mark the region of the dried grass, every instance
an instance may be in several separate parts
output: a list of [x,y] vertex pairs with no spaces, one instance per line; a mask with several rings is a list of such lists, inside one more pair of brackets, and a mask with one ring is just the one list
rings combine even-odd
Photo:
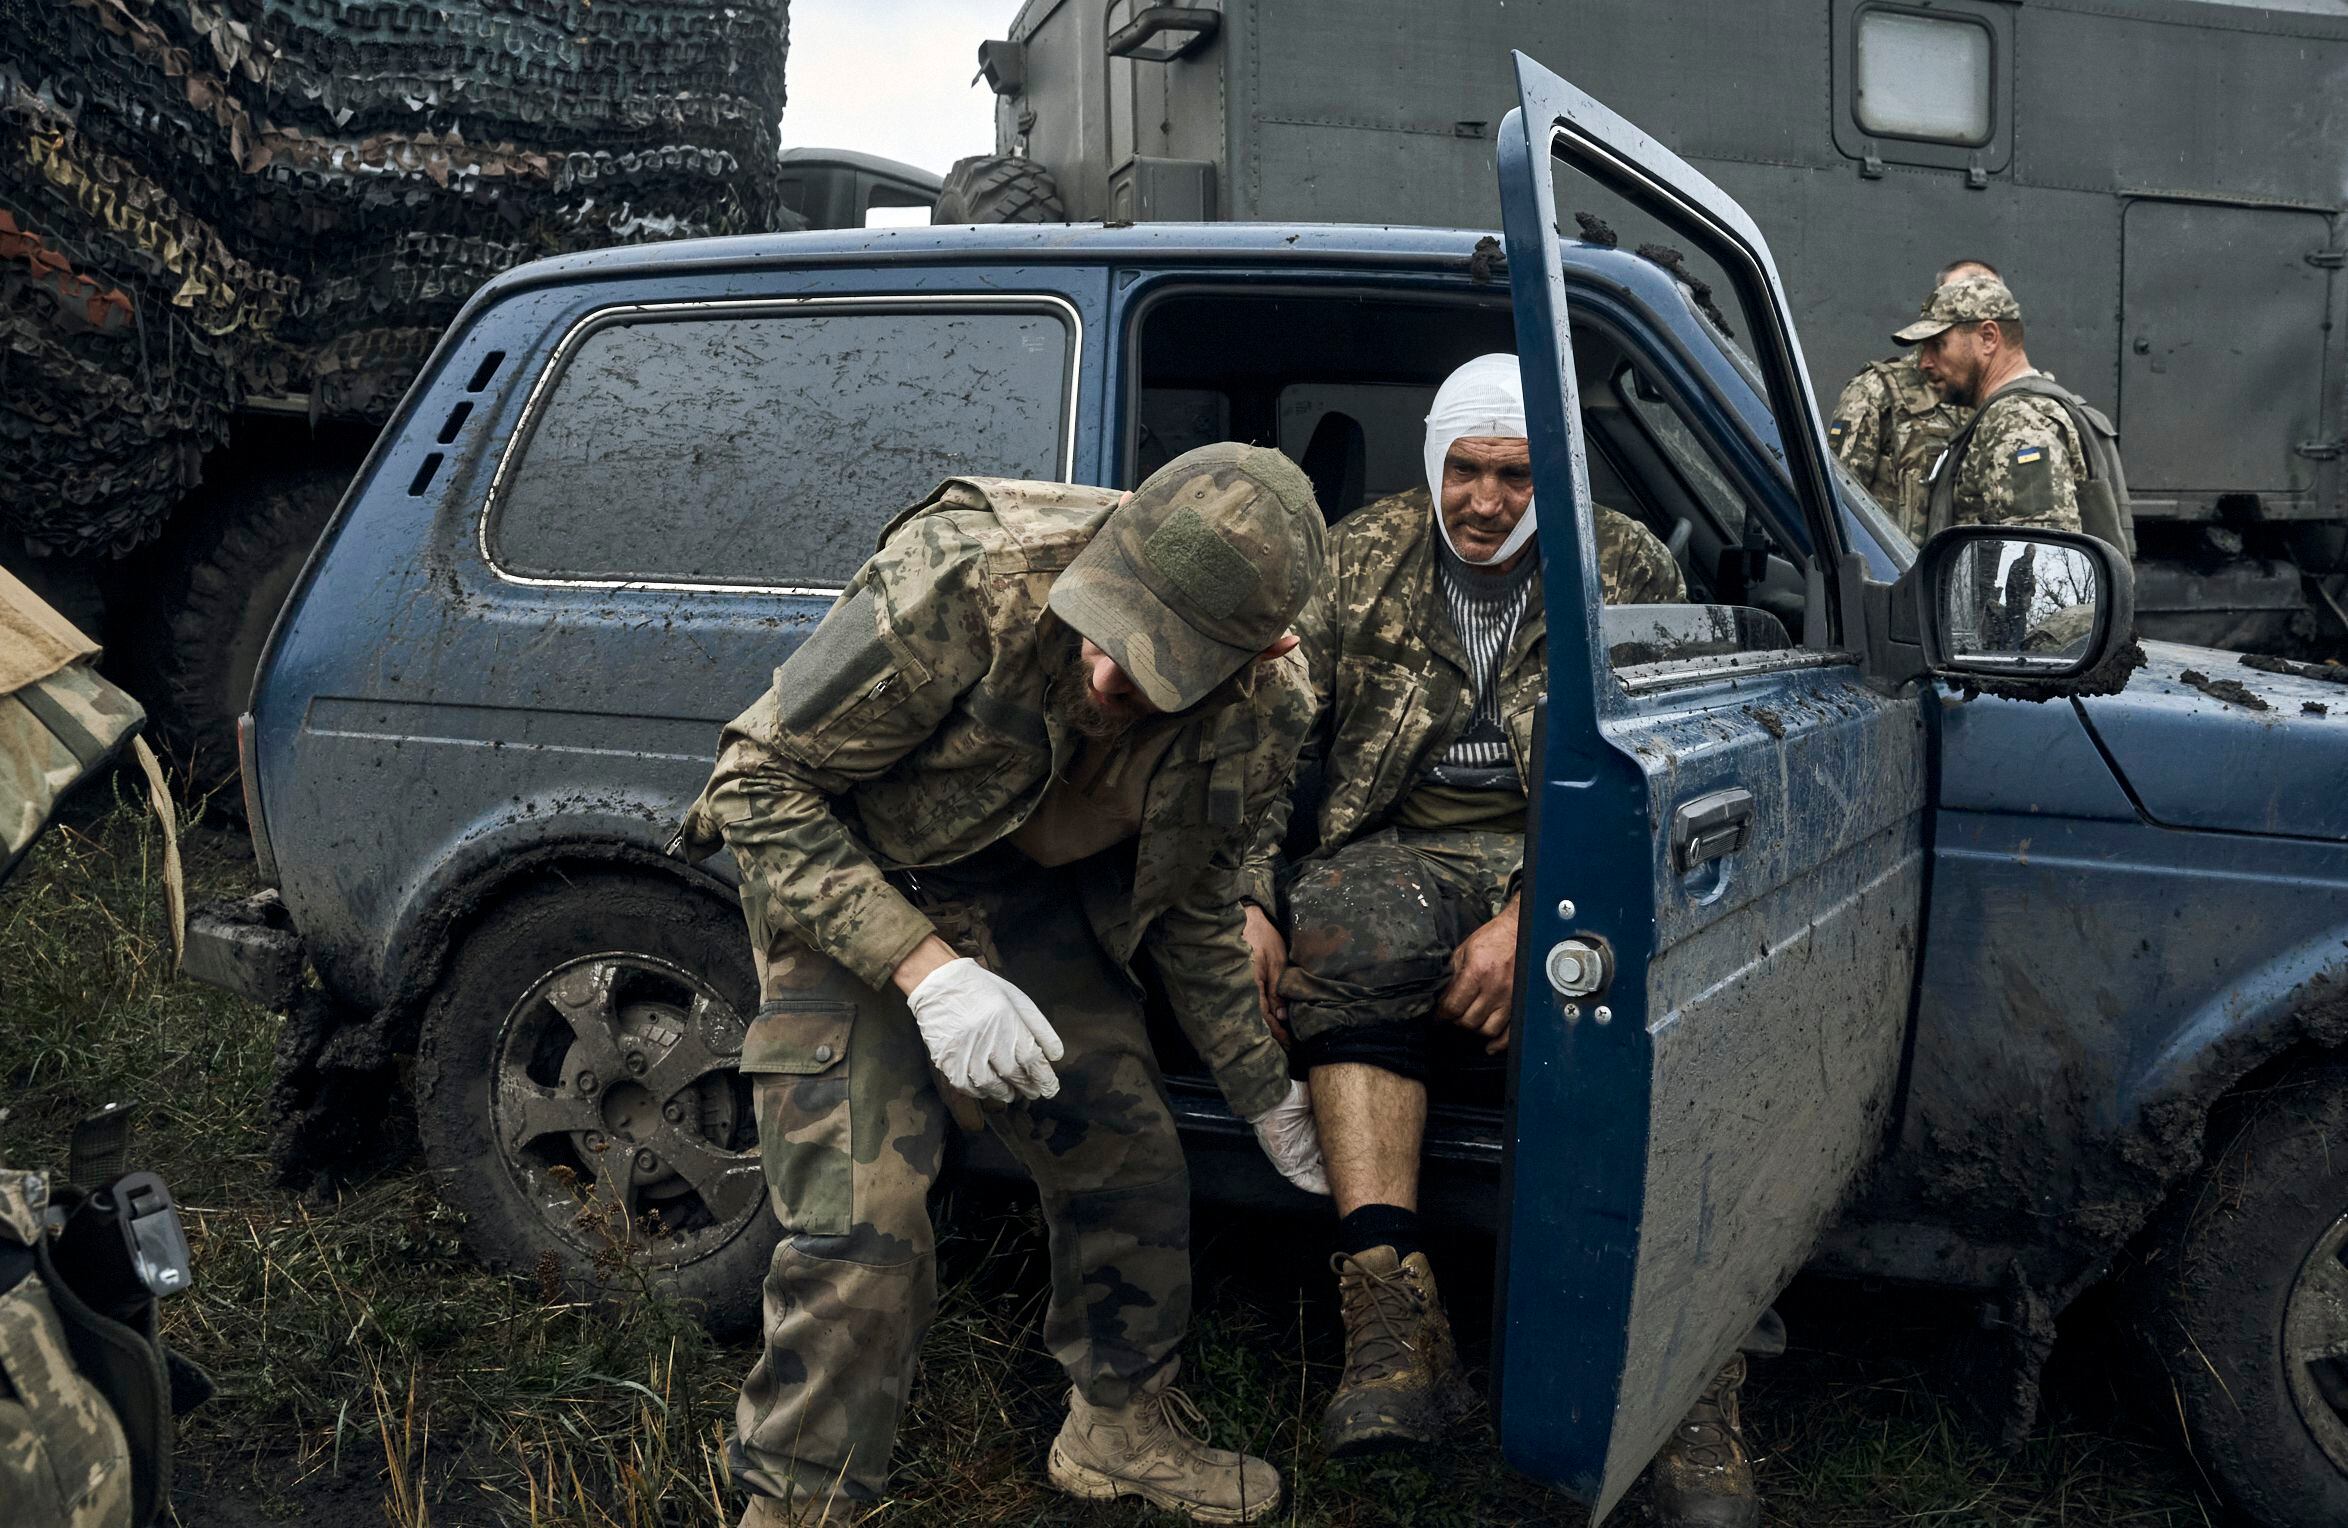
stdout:
[[[117,1097],[143,1106],[142,1154],[181,1198],[198,1269],[195,1290],[166,1306],[171,1338],[222,1382],[219,1396],[183,1433],[174,1521],[191,1528],[240,1528],[259,1523],[717,1528],[737,1515],[721,1449],[748,1349],[716,1345],[617,1254],[605,1264],[622,1301],[586,1306],[538,1269],[503,1277],[479,1269],[416,1163],[395,1164],[324,1203],[269,1189],[263,1117],[276,1019],[173,977],[155,830],[129,793],[51,834],[0,897],[0,1161],[53,1164],[74,1117]],[[1928,1329],[1909,1336],[1840,1318],[1841,1294],[1795,1313],[1796,1355],[1758,1367],[1746,1409],[1773,1521],[1813,1528],[1876,1528],[1889,1524],[2202,1528],[2188,1466],[2103,1407],[2044,1425],[2018,1460],[1979,1447],[1932,1392]],[[1455,1445],[1403,1458],[1337,1462],[1322,1457],[1316,1429],[1340,1356],[1316,1230],[1203,1218],[1199,1306],[1183,1380],[1224,1442],[1277,1460],[1292,1488],[1283,1524],[1580,1523],[1581,1514],[1499,1464],[1488,1417],[1474,1418]],[[1033,1207],[968,1190],[946,1220],[941,1308],[924,1348],[888,1503],[871,1517],[889,1524],[1133,1524],[1172,1520],[1135,1506],[1078,1506],[1048,1490],[1040,1458],[1061,1413],[1065,1381],[1040,1344],[1045,1258]],[[184,864],[192,898],[241,892],[251,874],[234,838],[193,825]],[[1489,1246],[1445,1250],[1446,1279],[1471,1344]],[[1642,1521],[1637,1498],[1616,1521]]]

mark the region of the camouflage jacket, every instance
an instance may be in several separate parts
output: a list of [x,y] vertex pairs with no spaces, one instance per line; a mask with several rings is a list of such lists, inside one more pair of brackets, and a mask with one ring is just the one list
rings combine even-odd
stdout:
[[[760,975],[795,942],[822,950],[877,990],[934,926],[888,879],[888,872],[957,863],[998,842],[1024,822],[1079,740],[1046,714],[1050,632],[1066,631],[1045,607],[1052,580],[1088,542],[1119,498],[1112,490],[967,477],[951,480],[896,520],[815,633],[777,670],[770,690],[724,729],[714,775],[686,816],[684,851],[697,858],[724,844],[734,851]],[[1259,818],[1283,795],[1312,713],[1303,660],[1295,654],[1247,668],[1193,711],[1149,781],[1132,878],[1089,898],[1088,916],[1110,955],[1129,966],[1146,945],[1179,1023],[1240,1114],[1262,1113],[1287,1087],[1285,1063],[1261,1016],[1233,888]]]
[[[1314,726],[1305,750],[1325,763],[1316,840],[1330,852],[1380,823],[1459,737],[1473,709],[1469,657],[1436,587],[1436,535],[1429,491],[1416,488],[1367,505],[1336,524],[1327,581],[1298,626],[1313,688]],[[1595,506],[1602,597],[1610,604],[1673,602],[1685,598],[1685,584],[1669,552],[1653,534],[1625,514]],[[1499,712],[1521,783],[1530,779],[1534,707],[1547,688],[1544,607],[1538,582],[1501,667]],[[1278,851],[1290,815],[1285,801],[1268,813],[1242,879],[1241,896],[1266,908],[1274,908]]]
[[1923,374],[1912,350],[1868,364],[1843,390],[1829,425],[1829,442],[1838,457],[1913,542],[1922,542],[1926,520],[1926,484],[1935,463],[1973,411],[1944,401]]
[[[1955,473],[1946,525],[2002,524],[2074,531],[2082,529],[2078,489],[2086,474],[2084,448],[2062,404],[2049,398],[2001,390],[1986,401],[1960,459],[1944,462],[1939,471]],[[1928,489],[1928,511],[1939,509],[1930,503],[1930,489],[1938,487],[1937,476]],[[1928,531],[1945,527],[1928,522]]]

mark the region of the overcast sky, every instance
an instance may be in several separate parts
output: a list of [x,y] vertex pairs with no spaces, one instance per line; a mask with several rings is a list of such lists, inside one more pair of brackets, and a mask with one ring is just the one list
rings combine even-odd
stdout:
[[1006,36],[1020,0],[792,0],[782,141],[786,147],[846,148],[879,154],[943,174],[958,157],[993,152],[993,98],[983,85],[972,85],[979,42]]

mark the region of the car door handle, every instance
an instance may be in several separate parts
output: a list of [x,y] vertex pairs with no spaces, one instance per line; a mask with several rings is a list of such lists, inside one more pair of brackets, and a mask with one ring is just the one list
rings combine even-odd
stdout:
[[1754,802],[1751,792],[1740,787],[1711,792],[1680,804],[1673,812],[1671,827],[1671,851],[1675,868],[1684,875],[1701,863],[1743,850],[1749,838]]

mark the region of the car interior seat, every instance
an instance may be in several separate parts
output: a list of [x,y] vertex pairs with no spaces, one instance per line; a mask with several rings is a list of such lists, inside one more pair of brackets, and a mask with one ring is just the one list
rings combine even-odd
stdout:
[[1310,481],[1326,521],[1332,524],[1362,504],[1366,471],[1366,437],[1361,423],[1351,415],[1335,409],[1321,414],[1299,464]]

